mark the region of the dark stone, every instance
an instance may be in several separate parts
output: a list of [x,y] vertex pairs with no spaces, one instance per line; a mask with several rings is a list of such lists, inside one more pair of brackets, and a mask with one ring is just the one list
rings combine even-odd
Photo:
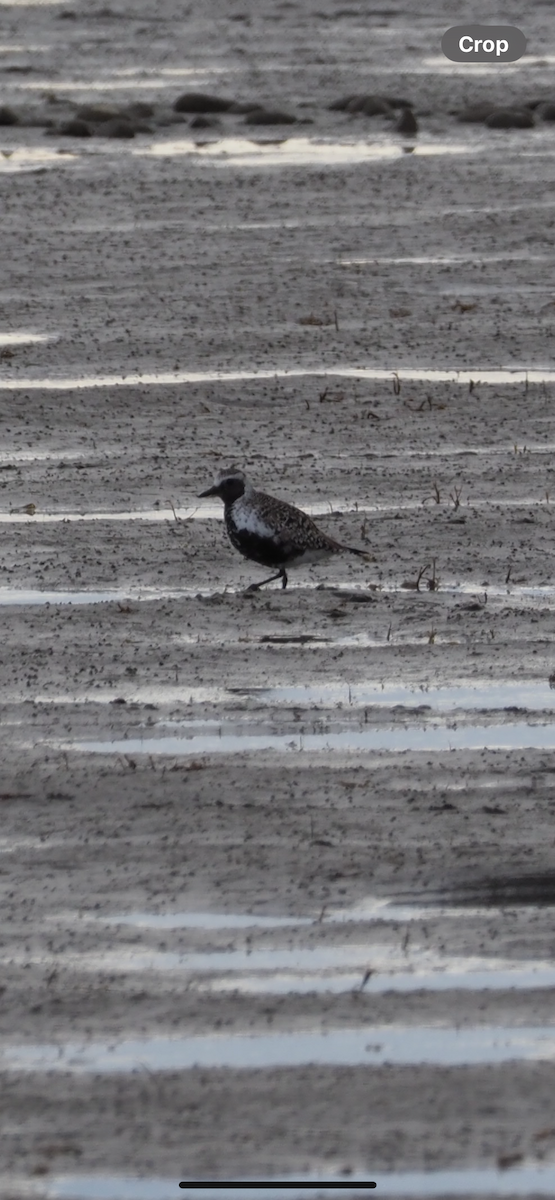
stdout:
[[508,129],[513,128],[532,128],[535,124],[534,118],[530,110],[514,109],[495,109],[486,119],[485,124],[490,128]]
[[[403,98],[377,95],[371,96],[350,94],[329,105],[329,110],[352,111],[360,111],[364,103],[369,101],[370,99],[385,105],[387,110],[402,108],[412,108],[412,102]],[[383,111],[383,109],[377,109],[376,114]],[[367,112],[366,115],[374,115]]]
[[551,122],[555,121],[555,102],[547,102],[540,105],[538,109],[538,113],[543,121]]
[[263,105],[259,102],[253,102],[235,101],[230,104],[228,111],[229,113],[244,114],[263,108]]
[[84,137],[88,137],[92,136],[92,132],[88,124],[82,120],[77,118],[73,118],[59,126],[57,132],[63,136]]
[[330,111],[345,111],[350,103],[354,100],[358,98],[355,94],[349,94],[349,95],[342,97],[328,106]]
[[497,109],[495,103],[483,102],[477,104],[471,105],[461,110],[457,114],[457,120],[462,123],[484,123],[489,115]]
[[8,126],[18,124],[19,119],[15,111],[7,106],[0,106],[0,126]]
[[53,119],[40,113],[36,113],[24,114],[20,119],[20,124],[27,128],[38,128],[51,129],[55,127],[55,123]]
[[188,92],[181,95],[174,103],[173,107],[176,112],[199,113],[210,113],[225,112],[229,110],[233,102],[230,100],[208,94],[193,92]]
[[98,131],[99,135],[105,137],[114,138],[129,139],[135,136],[136,127],[124,118],[119,117],[102,123]]
[[190,122],[190,128],[195,129],[201,129],[217,127],[219,124],[217,118],[201,115],[196,115]]
[[382,97],[370,95],[363,98],[363,102],[356,111],[358,111],[365,115],[370,117],[378,115],[391,115],[393,110],[389,104]]
[[348,102],[345,108],[345,112],[354,113],[361,112],[368,116],[381,115],[386,115],[391,113],[391,108],[381,97],[374,95],[368,94],[355,96]]
[[413,102],[406,99],[396,97],[384,96],[379,97],[393,109],[413,108]]
[[147,119],[155,116],[155,107],[146,101],[134,101],[121,110],[122,115],[132,118]]
[[416,135],[418,132],[418,124],[413,112],[410,108],[404,108],[400,117],[396,123],[395,128],[396,132],[406,135]]
[[121,115],[118,110],[102,105],[96,105],[85,105],[79,108],[76,113],[76,117],[81,120],[94,124],[98,124],[116,119]]
[[259,108],[248,112],[245,118],[245,123],[255,125],[269,125],[290,124],[297,123],[297,118],[287,113],[277,110],[268,110],[263,108]]

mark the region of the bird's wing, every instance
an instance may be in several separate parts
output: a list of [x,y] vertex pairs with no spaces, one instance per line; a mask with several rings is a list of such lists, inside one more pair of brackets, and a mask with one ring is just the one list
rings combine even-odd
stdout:
[[296,549],[303,550],[308,548],[321,549],[337,549],[339,544],[320,530],[309,515],[292,505],[261,493],[257,493],[257,509],[263,521],[272,527],[273,541],[288,553],[293,553]]

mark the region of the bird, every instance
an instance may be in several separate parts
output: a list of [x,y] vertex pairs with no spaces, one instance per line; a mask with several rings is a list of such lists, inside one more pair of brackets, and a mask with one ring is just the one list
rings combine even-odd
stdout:
[[349,552],[372,562],[373,556],[364,550],[342,544],[321,531],[308,514],[294,506],[256,489],[238,467],[231,467],[219,473],[214,484],[199,494],[199,498],[217,496],[223,501],[226,530],[234,547],[246,558],[268,568],[277,568],[276,573],[261,581],[250,585],[246,591],[255,591],[280,578],[282,589],[286,589],[288,582],[287,568],[316,562],[338,553]]

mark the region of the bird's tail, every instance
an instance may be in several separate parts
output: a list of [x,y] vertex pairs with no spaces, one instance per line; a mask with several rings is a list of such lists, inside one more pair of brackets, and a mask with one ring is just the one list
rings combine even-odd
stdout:
[[342,545],[342,549],[357,555],[358,556],[369,562],[375,562],[376,560],[375,556],[371,553],[365,550],[346,545]]

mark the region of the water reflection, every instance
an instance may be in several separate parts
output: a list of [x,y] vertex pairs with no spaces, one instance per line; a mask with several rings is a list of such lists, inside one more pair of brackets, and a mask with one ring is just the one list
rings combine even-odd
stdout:
[[551,749],[555,748],[555,725],[522,723],[440,727],[415,726],[378,729],[354,728],[318,733],[277,732],[267,731],[252,732],[257,726],[245,724],[244,730],[231,732],[222,724],[213,732],[193,732],[193,723],[182,722],[182,735],[119,739],[111,741],[70,741],[59,744],[63,750],[99,754],[137,754],[181,756],[212,754],[230,754],[275,751],[282,753],[332,752],[400,752],[413,751],[446,752],[464,749],[482,750]]
[[238,369],[232,370],[207,370],[131,373],[124,375],[84,375],[72,377],[36,377],[0,379],[0,390],[36,390],[69,391],[80,389],[124,387],[142,385],[173,386],[185,383],[226,382],[249,380],[312,378],[353,378],[392,382],[395,374],[401,381],[450,383],[475,386],[501,384],[514,385],[548,383],[555,381],[555,369],[547,368],[514,369],[506,368],[496,370],[477,368],[463,371],[400,367],[393,369],[341,366],[328,367],[322,366],[306,368],[296,367],[285,368],[277,367],[267,370]]
[[422,1027],[404,1028],[383,1025],[360,1029],[278,1033],[268,1035],[244,1034],[126,1039],[113,1043],[76,1043],[10,1046],[2,1051],[0,1069],[12,1071],[58,1071],[76,1074],[126,1072],[135,1070],[174,1071],[193,1068],[249,1070],[305,1066],[315,1064],[333,1066],[376,1066],[386,1064],[455,1066],[504,1063],[514,1061],[553,1061],[555,1057],[555,1027],[494,1027],[450,1029]]
[[53,340],[53,335],[32,333],[28,332],[0,332],[0,347],[6,347],[36,343],[42,343]]
[[[190,1180],[179,1183],[182,1192],[176,1192],[176,1178],[150,1178],[114,1175],[69,1175],[49,1177],[40,1181],[40,1192],[50,1200],[175,1200],[179,1194],[193,1200],[258,1200],[329,1200],[333,1197],[372,1196],[366,1185],[370,1179],[377,1182],[379,1190],[374,1194],[392,1197],[396,1200],[428,1200],[432,1197],[463,1197],[472,1195],[506,1197],[552,1196],[555,1192],[555,1164],[524,1163],[506,1170],[480,1166],[428,1171],[402,1171],[391,1173],[373,1170],[362,1174],[357,1170],[338,1176],[330,1173],[328,1169],[306,1175],[298,1172],[292,1177],[282,1171],[274,1184],[267,1178],[260,1180],[240,1180],[228,1185]],[[302,1189],[296,1190],[295,1183],[302,1183]]]
[[[190,139],[161,140],[146,147],[134,147],[130,153],[141,156],[174,157],[182,155],[192,155],[202,160],[210,161],[217,165],[240,166],[286,166],[307,165],[335,167],[355,163],[388,159],[397,159],[403,156],[405,148],[397,142],[385,140],[380,142],[354,141],[318,141],[305,137],[288,137],[279,142],[275,140],[257,141],[251,139],[229,137],[201,143]],[[414,156],[445,156],[478,152],[481,148],[478,144],[462,143],[431,143],[420,143],[411,150]]]

